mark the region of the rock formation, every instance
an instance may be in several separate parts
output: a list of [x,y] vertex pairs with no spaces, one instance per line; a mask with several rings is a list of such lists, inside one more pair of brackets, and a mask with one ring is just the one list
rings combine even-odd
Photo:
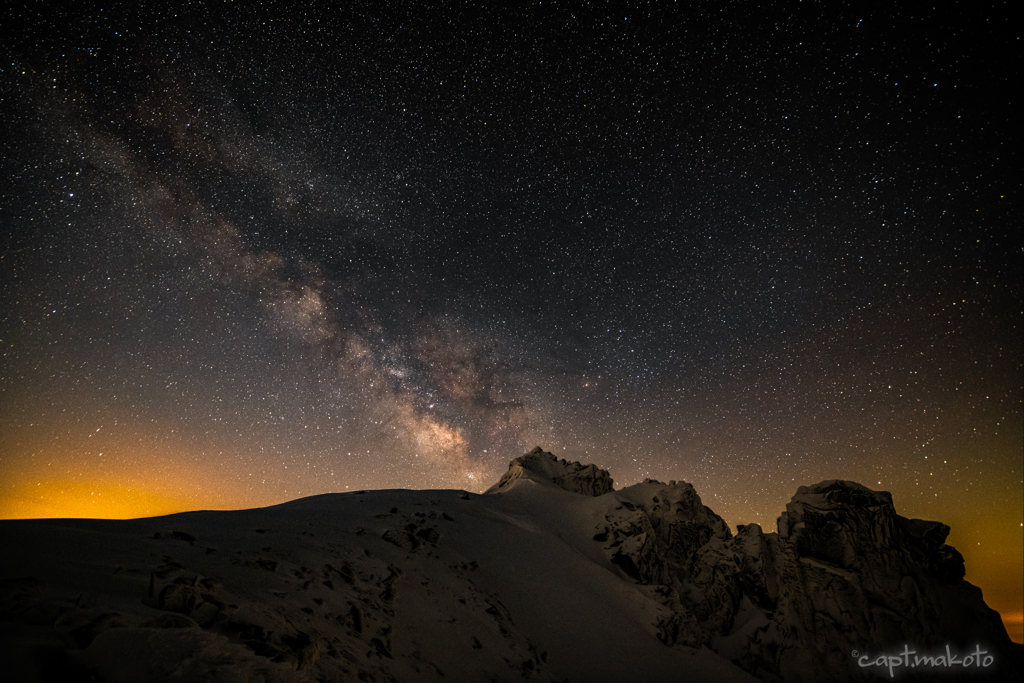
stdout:
[[[458,491],[374,491],[316,496],[269,508],[231,512],[199,512],[142,520],[0,520],[0,673],[4,680],[195,681],[433,680],[643,681],[880,681],[892,674],[908,680],[1016,680],[1024,665],[1023,647],[1010,642],[997,614],[985,605],[979,589],[964,581],[964,558],[946,543],[948,526],[897,515],[891,496],[848,481],[827,481],[799,489],[778,520],[778,532],[764,532],[759,525],[740,525],[734,535],[688,483],[647,481],[615,491],[608,471],[560,459],[538,448],[511,462],[508,472],[484,496]],[[915,656],[932,656],[914,669]]]
[[538,446],[528,453],[511,461],[508,470],[495,485],[488,489],[485,493],[499,493],[505,490],[515,482],[524,479],[553,483],[564,490],[589,496],[600,496],[613,490],[613,482],[608,472],[598,468],[592,464],[584,466],[577,462],[568,462],[563,459],[558,459]]
[[[1024,666],[1020,647],[1011,643],[997,613],[986,606],[979,589],[965,581],[963,557],[944,542],[950,529],[942,523],[903,518],[895,512],[890,493],[873,491],[852,481],[828,481],[799,489],[778,521],[778,533],[764,533],[759,525],[741,525],[733,537],[719,517],[703,505],[690,484],[672,482],[667,485],[650,480],[609,495],[609,510],[594,537],[629,579],[659,586],[658,594],[674,615],[660,624],[660,637],[671,643],[707,646],[765,681],[855,681],[859,666],[851,657],[852,652],[896,655],[909,643],[921,654],[944,651],[945,645],[965,656],[977,644],[1003,652],[1001,666]],[[956,680],[957,671],[973,681],[974,670],[934,670],[945,680]]]
[[[741,525],[733,537],[724,521],[703,503],[690,484],[650,480],[615,492],[608,471],[563,461],[537,448],[510,463],[509,470],[488,493],[500,493],[522,478],[553,483],[564,490],[608,499],[593,536],[623,579],[650,586],[671,615],[658,621],[658,637],[668,644],[706,646],[765,681],[846,681],[860,673],[851,652],[896,655],[909,643],[921,654],[944,651],[945,645],[964,655],[979,643],[1008,654],[1024,667],[1021,648],[1010,643],[998,614],[985,605],[980,590],[966,581],[963,556],[944,543],[950,528],[938,522],[904,518],[896,513],[890,493],[874,491],[854,482],[834,480],[800,488],[778,520],[778,533],[764,533],[758,524]],[[933,670],[945,680],[956,680],[957,672],[971,678],[977,671]]]

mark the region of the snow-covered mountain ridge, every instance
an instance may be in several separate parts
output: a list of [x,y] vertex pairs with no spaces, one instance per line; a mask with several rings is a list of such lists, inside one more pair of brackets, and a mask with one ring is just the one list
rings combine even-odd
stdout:
[[[949,529],[938,522],[906,519],[897,515],[890,496],[847,481],[829,481],[799,489],[779,519],[777,534],[746,524],[734,535],[688,483],[648,481],[616,491],[606,470],[563,461],[538,449],[512,461],[508,472],[484,496],[457,491],[373,491],[315,496],[268,508],[229,512],[196,512],[138,520],[33,520],[0,522],[0,659],[10,681],[515,681],[812,681],[875,680],[889,674],[851,653],[897,655],[905,645],[929,653],[947,646],[965,655],[978,643],[993,657],[984,680],[1007,680],[1024,665],[1019,646],[1011,644],[996,613],[985,606],[979,589],[964,581],[963,558],[944,542]],[[978,671],[930,668],[902,673],[975,681]]]

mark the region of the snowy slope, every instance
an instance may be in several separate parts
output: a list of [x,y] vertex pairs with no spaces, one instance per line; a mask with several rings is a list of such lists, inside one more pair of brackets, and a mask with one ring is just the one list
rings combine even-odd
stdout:
[[474,495],[456,491],[376,491],[318,496],[270,508],[232,512],[198,512],[130,521],[72,520],[7,521],[0,524],[3,629],[8,665],[16,680],[61,679],[93,668],[106,681],[291,680],[545,680],[602,681],[755,680],[709,650],[665,646],[655,636],[653,624],[662,607],[644,587],[623,579],[592,540],[595,499],[525,479],[500,495]]
[[1023,661],[977,589],[963,581],[962,558],[944,542],[947,526],[898,517],[887,494],[844,481],[802,487],[781,517],[779,534],[747,524],[735,536],[687,483],[649,481],[617,491],[603,469],[560,461],[538,449],[511,462],[509,472],[487,493],[394,490],[322,495],[268,508],[230,512],[196,512],[138,520],[37,520],[0,522],[0,658],[8,681],[567,681],[750,681],[875,680],[879,671],[859,669],[849,653],[854,643],[882,650],[910,641],[924,647],[960,636],[982,639],[999,657],[985,680],[1009,679]]

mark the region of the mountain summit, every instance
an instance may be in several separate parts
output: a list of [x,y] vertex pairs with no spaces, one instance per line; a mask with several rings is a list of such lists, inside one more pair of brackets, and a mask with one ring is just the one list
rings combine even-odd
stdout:
[[589,496],[600,496],[613,490],[613,481],[608,471],[599,468],[595,465],[582,465],[578,462],[568,462],[555,456],[538,446],[526,454],[511,461],[508,470],[495,485],[488,489],[485,493],[500,493],[509,489],[521,480],[549,483],[571,492]]
[[459,491],[373,491],[315,496],[268,508],[227,512],[196,512],[137,520],[0,520],[0,671],[5,681],[266,681],[610,681],[872,681],[903,673],[909,680],[1017,680],[1024,658],[976,587],[964,581],[964,560],[946,541],[947,525],[898,516],[890,495],[846,480],[800,487],[770,533],[751,523],[732,532],[688,483],[649,480],[615,491],[608,471],[558,458],[538,448],[512,461],[508,471],[486,496]]

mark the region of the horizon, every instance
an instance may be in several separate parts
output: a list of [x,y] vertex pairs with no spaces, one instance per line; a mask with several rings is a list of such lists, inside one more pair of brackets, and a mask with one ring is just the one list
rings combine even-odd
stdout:
[[[36,517],[4,517],[0,511],[0,521],[9,520],[68,519],[97,519],[120,520],[147,519],[184,513],[203,512],[228,512],[261,509],[284,505],[307,498],[346,494],[362,494],[380,491],[437,491],[441,490],[466,491],[466,489],[443,489],[400,487],[381,489],[355,489],[351,490],[330,491],[300,496],[268,505],[249,508],[216,508],[184,509],[158,513],[127,517],[95,517],[79,516],[57,517],[52,516]],[[1024,644],[1024,610],[1007,611],[1005,606],[993,603],[991,597],[985,602],[999,614],[1007,633],[1014,642]],[[972,564],[965,559],[966,572],[964,580],[985,590],[987,584],[999,590],[1000,586],[986,577],[979,580],[973,576]],[[762,522],[738,521],[723,517],[732,534],[738,525],[759,524],[767,535],[778,533],[777,519],[773,528],[766,528]],[[612,488],[614,492],[637,484],[633,483]],[[900,513],[897,500],[894,496],[893,503],[901,517],[912,518]],[[959,550],[954,542],[947,538],[947,544]],[[717,514],[718,513],[701,498],[703,504]],[[479,495],[486,495],[483,491],[467,491]],[[819,483],[798,484],[798,488]],[[578,462],[583,465],[598,464],[567,460],[571,462]],[[1010,600],[1004,600],[1004,604],[1012,604],[1012,596]],[[658,482],[667,485],[670,480]],[[955,532],[951,527],[950,538]],[[701,492],[695,488],[696,492],[699,497]],[[499,483],[496,478],[492,485]],[[798,493],[794,488],[793,497]],[[676,480],[680,483],[691,483],[683,481]],[[785,512],[784,507],[778,514]],[[932,521],[944,522],[940,519]],[[512,459],[511,466],[516,459]]]

